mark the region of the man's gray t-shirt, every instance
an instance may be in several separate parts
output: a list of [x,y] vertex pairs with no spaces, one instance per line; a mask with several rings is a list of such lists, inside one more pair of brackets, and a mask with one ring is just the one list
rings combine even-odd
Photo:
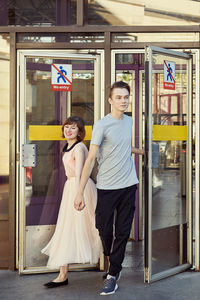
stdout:
[[133,123],[132,118],[124,114],[122,119],[116,119],[109,114],[94,124],[92,135],[91,144],[99,145],[99,149],[97,159],[99,165],[98,169],[97,180],[97,188],[109,190],[125,188],[138,183],[134,162],[131,155],[132,124]]

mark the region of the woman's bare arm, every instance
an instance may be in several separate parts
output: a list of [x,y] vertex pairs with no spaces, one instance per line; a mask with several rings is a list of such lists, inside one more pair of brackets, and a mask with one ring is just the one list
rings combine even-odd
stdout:
[[85,162],[81,176],[80,183],[80,185],[76,196],[74,202],[74,206],[77,210],[81,210],[83,209],[85,205],[83,196],[85,187],[90,176],[93,168],[94,166],[95,160],[98,150],[99,146],[91,144],[90,147],[89,151],[88,156]]

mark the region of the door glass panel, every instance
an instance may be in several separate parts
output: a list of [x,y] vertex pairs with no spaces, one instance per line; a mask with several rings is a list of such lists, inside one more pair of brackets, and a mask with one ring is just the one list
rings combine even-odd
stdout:
[[[141,69],[144,69],[144,53],[129,53],[118,53],[114,54],[115,56],[115,77],[113,80],[126,82],[130,87],[130,92],[129,105],[125,113],[133,119],[133,131],[132,146],[138,148],[139,148],[139,90],[140,86],[139,85],[139,73]],[[138,242],[139,236],[139,224],[141,217],[139,220],[139,196],[140,190],[136,194],[136,206],[132,228],[130,236],[129,244],[133,243],[133,239]],[[136,171],[139,177],[139,156],[135,155],[134,159],[136,168]]]
[[[115,65],[111,67],[114,68],[115,72],[113,75],[112,81],[116,80],[117,81],[121,80],[129,84],[130,88],[129,106],[125,113],[133,118],[133,136],[132,143],[133,147],[139,148],[143,148],[142,125],[141,121],[142,117],[140,115],[142,112],[141,104],[143,103],[144,89],[144,79],[141,75],[141,72],[144,72],[144,53],[133,51],[117,50],[118,53],[113,53],[115,57],[114,58]],[[138,190],[136,194],[136,206],[131,234],[130,233],[130,238],[136,241],[143,239],[143,217],[142,184],[138,185]],[[134,158],[136,169],[140,182],[143,182],[142,177],[142,163],[143,157],[135,154]],[[133,243],[133,240],[130,240],[129,243]]]
[[[186,167],[187,145],[187,110],[188,112],[187,102],[188,64],[186,59],[179,58],[155,53],[153,53],[152,62],[152,121],[153,129],[152,152],[152,275],[159,273],[180,265],[187,263],[187,236],[186,195],[187,191],[186,186]],[[173,83],[170,89],[165,83],[170,81],[170,75]],[[175,70],[171,68],[170,64],[175,66]],[[164,70],[166,62],[168,67]],[[181,139],[181,133],[184,133]]]
[[[65,141],[56,141],[29,140],[29,133],[30,125],[61,125],[68,116],[73,115],[77,115],[82,117],[86,121],[86,125],[92,125],[94,122],[94,60],[90,59],[86,60],[74,59],[57,59],[37,57],[28,57],[26,60],[26,83],[25,90],[26,90],[25,99],[26,131],[25,144],[36,144],[37,150],[37,163],[36,167],[26,167],[25,172],[26,176],[25,191],[26,220],[25,223],[25,268],[45,266],[48,258],[45,254],[41,254],[41,250],[47,243],[50,239],[54,231],[61,199],[64,183],[66,179],[62,163],[62,151]],[[72,64],[72,75],[73,81],[72,88],[72,92],[57,92],[51,91],[51,63],[62,64]]]
[[[1,97],[0,105],[0,126],[1,130],[0,135],[0,142],[1,146],[0,151],[0,221],[4,221],[8,220],[8,215],[9,189],[9,176],[10,178],[9,169],[9,153],[10,149],[9,147],[10,121],[9,117],[10,103],[9,95],[10,91],[9,83],[10,69],[10,38],[8,34],[0,34],[0,54],[1,52],[0,59],[0,99]],[[8,238],[6,236],[6,244]],[[2,246],[1,248],[6,248]],[[3,235],[1,238],[3,239]]]

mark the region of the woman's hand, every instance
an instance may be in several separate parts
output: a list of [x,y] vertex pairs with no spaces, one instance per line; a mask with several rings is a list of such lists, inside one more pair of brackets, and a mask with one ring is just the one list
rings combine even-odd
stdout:
[[78,193],[75,198],[74,203],[74,208],[79,211],[83,210],[85,206],[85,203],[83,195],[82,195]]

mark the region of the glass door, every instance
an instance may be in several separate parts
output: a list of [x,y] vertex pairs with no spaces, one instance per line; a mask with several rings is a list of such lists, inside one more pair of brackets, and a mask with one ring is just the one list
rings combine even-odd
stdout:
[[152,282],[166,277],[190,268],[192,264],[192,153],[193,149],[192,136],[192,56],[187,54],[150,46],[146,48],[145,59],[145,169],[145,271],[145,282]]
[[[86,51],[44,51],[38,50],[32,51],[26,50],[18,52],[18,125],[18,152],[19,159],[17,168],[18,172],[18,180],[17,184],[18,190],[18,205],[17,207],[19,219],[17,220],[19,225],[19,258],[18,265],[20,273],[31,273],[44,272],[48,271],[46,265],[48,257],[41,253],[41,249],[48,243],[54,231],[61,199],[64,183],[66,179],[62,163],[62,149],[65,143],[61,136],[61,125],[68,116],[75,115],[81,116],[85,120],[86,126],[86,144],[89,145],[93,123],[99,119],[102,115],[101,107],[104,97],[102,85],[102,69],[101,65],[103,52],[98,50],[95,55],[88,54]],[[52,91],[51,84],[51,78],[52,64],[56,66],[69,65],[72,67],[72,91]],[[92,267],[88,265],[75,265],[70,268],[75,268]],[[62,74],[57,73],[61,81],[65,83],[62,79]]]
[[[143,78],[141,78],[141,72],[145,73],[144,72],[144,50],[117,49],[111,51],[111,83],[121,80],[129,84],[130,88],[130,101],[129,106],[125,113],[133,118],[133,127],[132,146],[138,148],[143,148],[142,127],[143,127],[142,120],[143,86]],[[132,228],[130,236],[130,239],[136,241],[143,240],[143,186],[142,184],[143,180],[142,176],[143,164],[143,160],[142,156],[135,155],[134,159],[139,180],[140,183],[137,190],[136,195],[136,206]],[[129,241],[129,245],[133,242]]]

